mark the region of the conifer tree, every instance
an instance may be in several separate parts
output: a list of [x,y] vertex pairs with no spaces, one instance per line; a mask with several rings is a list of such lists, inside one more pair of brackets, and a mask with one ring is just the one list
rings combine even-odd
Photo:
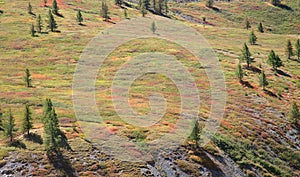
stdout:
[[168,2],[168,0],[164,0],[164,1],[165,14],[167,15],[169,11]]
[[24,81],[26,82],[26,86],[29,87],[33,86],[31,84],[32,78],[31,80],[31,75],[29,69],[25,69],[25,74]]
[[104,21],[108,21],[109,18],[108,13],[109,15],[108,8],[108,7],[105,1],[102,1],[102,4],[100,13],[102,18],[104,18]]
[[151,26],[151,30],[153,33],[154,34],[156,30],[156,26],[155,22],[152,22]]
[[82,18],[81,10],[78,10],[77,15],[77,21],[79,25],[81,25],[83,21],[83,16]]
[[45,147],[47,151],[58,150],[60,145],[61,139],[60,131],[59,128],[59,124],[56,112],[55,111],[54,107],[53,106],[51,111],[47,113],[46,118],[44,125],[45,139]]
[[27,135],[29,135],[30,131],[30,129],[34,128],[33,127],[31,114],[32,114],[30,110],[30,108],[28,104],[26,104],[25,109],[24,117],[22,127],[23,132],[27,132]]
[[279,0],[271,0],[271,3],[276,6],[277,6],[282,2]]
[[293,56],[293,48],[292,44],[290,40],[288,40],[287,45],[286,52],[289,60],[290,58],[291,60],[291,56]]
[[251,25],[248,19],[246,19],[245,24],[247,31],[250,27],[251,29]]
[[42,22],[40,14],[39,13],[37,20],[37,25],[36,23],[37,27],[37,32],[40,33],[41,33],[42,29]]
[[51,31],[52,32],[56,31],[54,30],[57,29],[57,25],[53,15],[52,16],[51,10],[49,10],[48,21],[48,27]]
[[239,62],[238,67],[236,71],[236,73],[235,73],[238,78],[240,83],[242,83],[243,75],[244,75],[243,72],[242,68],[240,63]]
[[294,124],[297,124],[300,120],[300,114],[298,106],[297,106],[296,102],[293,102],[289,113],[289,121]]
[[249,42],[251,45],[255,45],[257,40],[256,34],[255,36],[253,29],[249,37]]
[[59,9],[59,6],[58,8],[57,1],[55,0],[53,0],[52,5],[52,10],[53,14],[58,15],[59,15],[59,11],[58,13]]
[[190,138],[191,140],[195,141],[195,142],[197,146],[200,139],[200,134],[199,136],[200,131],[199,122],[198,120],[195,120],[193,129],[191,133]]
[[30,33],[32,37],[34,37],[36,32],[33,24],[32,24],[30,29]]
[[206,6],[210,8],[214,7],[213,6],[214,0],[206,0]]
[[4,130],[3,127],[3,113],[1,112],[1,108],[0,111],[0,131]]
[[41,118],[41,119],[44,124],[47,117],[47,114],[50,113],[51,109],[52,111],[53,105],[51,99],[47,98],[47,100],[46,98],[43,104],[43,114]]
[[264,33],[264,31],[262,23],[260,22],[258,26],[258,30],[259,32]]
[[29,14],[33,14],[32,10],[32,6],[30,2],[28,4],[28,12]]
[[124,8],[124,15],[125,19],[128,19],[128,16],[127,9]]
[[263,70],[262,73],[260,75],[259,80],[259,84],[263,89],[264,91],[265,89],[265,88],[269,83],[268,82],[265,74]]
[[16,124],[15,126],[15,121],[11,111],[11,109],[9,109],[7,117],[5,122],[4,123],[3,127],[4,129],[4,135],[10,138],[10,142],[14,141],[13,140],[14,132],[18,130],[15,128]]
[[48,6],[47,5],[47,0],[44,0],[44,7]]
[[144,3],[145,8],[147,11],[150,7],[150,0],[142,0],[142,3]]
[[145,17],[146,13],[147,13],[146,8],[144,3],[142,3],[140,10],[142,14],[143,17]]
[[275,54],[275,53],[272,49],[268,57],[267,62],[268,64],[272,66],[273,70],[277,71],[277,68],[283,66],[282,62],[279,56]]
[[123,2],[121,1],[123,0],[115,0],[115,4],[119,6],[121,6]]
[[297,39],[296,43],[295,44],[295,53],[299,61],[300,61],[300,39]]
[[246,61],[247,65],[247,68],[249,68],[251,63],[255,62],[254,61],[254,60],[251,56],[251,54],[248,47],[246,43],[245,42],[242,50],[242,54],[240,58],[242,61]]

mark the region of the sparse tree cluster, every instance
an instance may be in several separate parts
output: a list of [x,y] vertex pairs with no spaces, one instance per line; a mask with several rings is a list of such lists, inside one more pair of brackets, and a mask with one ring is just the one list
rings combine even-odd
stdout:
[[287,58],[290,59],[295,55],[296,56],[298,61],[300,62],[300,39],[297,39],[294,46],[295,48],[295,50],[294,50],[291,40],[289,40],[287,41],[286,52]]
[[240,58],[242,61],[246,61],[247,65],[247,68],[249,68],[251,63],[255,61],[254,60],[251,56],[251,54],[248,47],[246,43],[245,42],[242,50],[242,54]]
[[271,52],[269,54],[267,61],[268,64],[271,65],[274,71],[277,71],[278,68],[282,66],[283,66],[283,64],[279,56],[280,55],[275,54],[274,50],[271,50]]
[[48,28],[52,31],[50,32],[54,32],[57,28],[57,24],[55,20],[53,15],[52,14],[51,10],[49,10],[48,17]]

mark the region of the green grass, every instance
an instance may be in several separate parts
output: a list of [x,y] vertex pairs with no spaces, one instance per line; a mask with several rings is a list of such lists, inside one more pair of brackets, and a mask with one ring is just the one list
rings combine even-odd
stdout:
[[[233,159],[250,175],[251,171],[246,168],[249,164],[259,170],[263,175],[284,176],[292,176],[298,173],[299,166],[298,151],[293,151],[293,142],[287,141],[285,146],[278,142],[276,136],[267,131],[270,128],[279,134],[288,131],[291,127],[285,119],[292,101],[296,101],[299,105],[300,84],[299,80],[300,72],[300,63],[294,60],[287,60],[285,52],[285,46],[288,39],[294,44],[298,36],[289,34],[295,34],[299,28],[299,8],[295,5],[295,1],[282,1],[295,11],[290,11],[271,6],[264,2],[215,2],[220,12],[205,8],[203,2],[184,5],[171,3],[171,9],[176,9],[199,18],[207,17],[207,21],[215,25],[205,27],[185,22],[200,32],[208,41],[216,52],[222,65],[226,80],[227,94],[227,103],[224,117],[218,134],[213,141]],[[39,120],[42,110],[41,104],[45,98],[51,97],[59,117],[75,119],[72,102],[72,88],[73,74],[81,53],[90,40],[103,30],[113,25],[102,20],[98,13],[100,5],[98,1],[85,1],[81,4],[76,1],[66,1],[68,8],[61,8],[60,12],[65,18],[55,16],[60,33],[39,34],[35,37],[30,37],[29,30],[31,23],[35,24],[36,18],[28,14],[26,9],[28,1],[11,1],[5,0],[0,6],[4,13],[0,15],[0,68],[0,101],[1,111],[6,111],[11,108],[16,119],[17,127],[20,128],[25,103],[32,105],[35,128],[41,134]],[[151,92],[160,92],[167,98],[168,109],[162,121],[157,125],[143,131],[122,121],[115,111],[110,95],[110,87],[115,74],[125,62],[142,53],[155,51],[173,55],[188,68],[192,71],[201,95],[200,117],[209,118],[211,101],[209,94],[209,83],[204,69],[190,53],[173,43],[157,38],[150,38],[145,40],[138,39],[129,42],[116,49],[103,64],[96,81],[96,94],[98,107],[107,127],[118,129],[117,133],[125,137],[139,139],[142,143],[158,138],[160,133],[168,132],[179,117],[180,99],[178,91],[173,82],[165,76],[159,74],[151,75],[146,75],[137,79],[130,89],[129,101],[134,110],[141,114],[147,114],[150,110],[148,99]],[[265,27],[273,30],[262,34],[255,32],[258,38],[257,45],[248,45],[255,60],[254,66],[264,68],[270,85],[266,88],[275,95],[280,93],[280,98],[269,95],[258,86],[258,73],[244,69],[245,75],[244,80],[249,82],[254,88],[249,88],[238,83],[235,72],[243,43],[248,41],[250,30],[244,30],[242,24],[247,16],[251,22],[253,29],[257,31],[257,22],[262,21]],[[272,48],[282,58],[284,66],[280,69],[290,75],[289,77],[274,73],[266,62],[267,56]],[[19,151],[23,153],[36,150],[43,151],[43,145],[22,140],[27,147],[26,151],[4,146],[6,138],[1,135],[0,159],[8,155],[9,151]],[[34,14],[41,14],[44,26],[48,9],[40,6],[40,1],[35,0],[31,2]],[[123,10],[115,6],[111,2],[110,7],[112,21],[117,23],[123,19]],[[32,82],[33,88],[26,88],[23,79],[25,72],[25,68],[29,68],[32,75]],[[77,26],[75,10],[81,8],[85,26]],[[77,139],[71,143],[76,150],[82,151],[80,144],[86,148],[90,147]],[[133,18],[140,15],[137,10],[128,8],[129,17]],[[187,162],[181,161],[180,165],[187,171],[194,171]],[[206,147],[209,152],[219,154],[214,144]],[[62,128],[70,135],[83,137],[83,134],[77,135],[72,129]],[[116,164],[108,162],[99,165],[108,170]],[[95,123],[79,122],[82,127],[94,126]],[[281,117],[271,111],[277,111]],[[85,134],[94,134],[91,130]],[[276,126],[285,127],[281,130]],[[49,31],[44,28],[44,32]]]

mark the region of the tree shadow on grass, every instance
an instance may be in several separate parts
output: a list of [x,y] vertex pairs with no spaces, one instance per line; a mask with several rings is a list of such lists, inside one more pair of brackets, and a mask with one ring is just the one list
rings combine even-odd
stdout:
[[76,175],[76,170],[73,168],[69,158],[65,157],[61,151],[57,150],[52,150],[54,151],[49,151],[48,150],[47,155],[49,162],[50,163],[54,166],[54,168],[62,173],[66,176],[70,177],[74,177],[78,175]]
[[64,18],[64,16],[60,13],[56,13],[58,14],[54,14],[59,17]]
[[260,73],[259,74],[261,73],[261,69],[258,68],[254,66],[250,66],[245,69],[247,69],[256,73]]
[[212,9],[216,12],[220,12],[220,9],[216,7],[211,7],[211,9]]
[[288,77],[290,77],[292,76],[287,73],[279,69],[277,69],[277,74]]
[[12,141],[14,142],[10,143],[10,147],[11,146],[22,149],[26,149],[26,145],[22,142],[19,140],[15,140],[17,141]]
[[272,97],[276,97],[277,99],[277,95],[272,92],[272,91],[266,89],[262,90],[265,91],[263,92]]
[[242,81],[241,83],[242,85],[252,89],[254,88],[251,84],[250,82],[246,81]]
[[67,140],[67,138],[64,133],[60,130],[61,141],[60,144],[61,147],[66,149],[67,150],[71,150],[72,152],[72,149]]
[[41,136],[37,134],[33,133],[31,133],[28,135],[23,136],[29,141],[31,141],[35,143],[42,144],[43,144],[43,140]]
[[287,11],[292,11],[294,10],[290,7],[284,4],[279,4],[276,6],[282,9],[289,10]]

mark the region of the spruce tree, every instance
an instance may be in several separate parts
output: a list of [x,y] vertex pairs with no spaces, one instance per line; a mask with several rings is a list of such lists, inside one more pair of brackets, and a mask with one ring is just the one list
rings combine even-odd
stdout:
[[262,73],[260,75],[259,80],[259,84],[263,89],[264,91],[265,89],[265,88],[269,83],[268,82],[265,74],[263,70]]
[[246,61],[247,65],[247,68],[249,68],[251,63],[255,62],[254,61],[254,60],[251,56],[251,54],[248,47],[246,43],[245,42],[242,50],[242,54],[240,58],[242,61]]
[[268,57],[267,62],[268,64],[272,66],[273,70],[277,71],[277,68],[283,66],[282,62],[279,56],[275,54],[275,53],[272,49]]
[[169,11],[168,2],[168,0],[164,0],[164,1],[165,14],[167,15]]
[[51,111],[47,113],[46,119],[44,124],[45,140],[45,147],[47,151],[58,150],[61,140],[60,132],[59,128],[59,124],[58,120],[57,115],[55,112],[55,110],[53,106]]
[[37,22],[36,26],[37,24],[37,32],[40,33],[41,33],[42,29],[42,22],[41,17],[42,16],[38,15]]
[[22,127],[23,132],[27,132],[28,137],[29,136],[30,130],[31,129],[33,128],[31,113],[30,108],[28,104],[26,104],[25,109],[24,117]]
[[150,0],[142,0],[144,4],[146,10],[148,10],[150,7]]
[[59,15],[59,11],[58,13],[59,9],[59,6],[58,8],[57,1],[55,0],[53,0],[52,5],[52,10],[53,14],[58,15]]
[[151,25],[151,30],[153,33],[153,35],[156,31],[156,25],[154,21],[153,21]]
[[235,73],[238,78],[240,83],[242,83],[243,75],[244,75],[243,72],[242,68],[240,63],[239,62],[238,67],[236,71],[236,73]]
[[3,127],[3,114],[0,109],[0,131],[4,130]]
[[251,25],[248,19],[246,19],[245,24],[247,31],[250,27],[251,29]]
[[104,21],[108,21],[109,17],[108,15],[109,11],[108,13],[108,7],[105,1],[102,1],[102,4],[100,13],[102,18],[104,18]]
[[30,2],[28,4],[28,9],[27,9],[29,14],[33,14],[32,10],[32,6]]
[[31,84],[32,78],[31,80],[31,75],[29,69],[25,69],[25,73],[24,80],[26,84],[27,87],[31,87],[32,85]]
[[48,27],[51,31],[52,32],[56,31],[54,30],[57,29],[57,25],[53,15],[52,16],[51,10],[49,10],[48,21]]
[[300,61],[300,39],[297,39],[296,43],[295,44],[295,53],[299,61]]
[[48,6],[47,5],[47,0],[44,0],[44,7]]
[[264,33],[264,31],[262,23],[260,22],[258,26],[258,30],[259,32]]
[[287,52],[288,59],[291,59],[291,56],[293,56],[293,48],[292,44],[290,40],[288,40],[287,43],[286,54]]
[[191,140],[195,141],[196,145],[197,146],[200,139],[200,134],[199,136],[200,130],[199,124],[198,120],[195,120],[194,122],[194,126],[192,131],[190,137]]
[[30,33],[32,37],[34,37],[36,32],[33,24],[32,24],[30,29]]
[[206,6],[210,8],[214,7],[213,6],[214,0],[206,0]]
[[296,102],[293,102],[289,113],[289,121],[294,124],[297,124],[300,120],[300,114],[298,106],[297,106]]
[[147,13],[146,8],[144,3],[142,3],[140,10],[143,17],[145,17],[146,13]]
[[81,15],[81,10],[78,10],[77,15],[77,21],[79,25],[81,25],[83,21],[82,14]]
[[53,107],[53,105],[51,99],[47,98],[46,98],[43,104],[43,114],[41,118],[41,120],[44,124],[45,122],[45,121],[47,117],[48,113],[50,113]]
[[251,45],[255,45],[257,40],[256,34],[255,36],[253,29],[249,37],[249,42]]
[[10,138],[10,142],[14,141],[13,140],[14,132],[18,130],[15,128],[16,124],[15,126],[15,121],[11,111],[11,110],[10,108],[5,122],[4,123],[3,127],[4,131],[4,135]]
[[271,3],[276,6],[277,6],[282,2],[279,0],[271,0]]
[[128,19],[128,16],[127,9],[124,8],[124,15],[125,19]]
[[115,4],[119,6],[121,6],[123,2],[121,1],[123,0],[115,0]]
[[162,14],[163,2],[164,4],[163,0],[158,0],[158,7],[157,12],[160,14]]

